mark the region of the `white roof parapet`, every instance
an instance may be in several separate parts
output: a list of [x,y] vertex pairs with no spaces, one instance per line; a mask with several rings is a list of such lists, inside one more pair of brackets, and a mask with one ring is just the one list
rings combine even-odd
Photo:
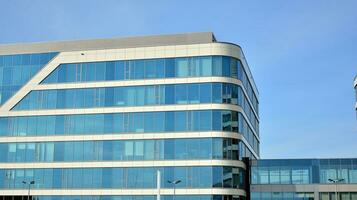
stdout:
[[8,44],[0,45],[0,55],[22,54],[29,53],[61,52],[71,51],[92,50],[114,49],[142,47],[159,46],[176,45],[199,44],[217,42],[212,32],[198,32],[196,33],[187,33],[179,34],[163,35],[145,36],[133,37],[119,38],[97,39],[70,41],[42,42],[34,43]]

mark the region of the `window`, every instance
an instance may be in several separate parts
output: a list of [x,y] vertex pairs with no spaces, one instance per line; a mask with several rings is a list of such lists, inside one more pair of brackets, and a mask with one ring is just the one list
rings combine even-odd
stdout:
[[270,168],[269,174],[270,178],[270,184],[280,184],[280,176],[279,169],[277,168]]
[[212,167],[212,187],[222,187],[222,179],[223,171],[222,167]]
[[176,77],[187,77],[189,75],[188,70],[188,59],[186,58],[176,58],[175,61],[176,73],[175,71]]
[[212,72],[212,57],[208,57],[208,56],[206,57],[201,57],[201,59],[200,72],[201,76],[211,76]]
[[175,103],[178,104],[185,104],[189,103],[187,101],[188,98],[187,97],[187,85],[179,84],[177,85],[175,85]]
[[187,89],[188,93],[188,103],[193,104],[201,103],[200,102],[200,94],[199,89],[201,85],[202,88],[202,85],[198,84],[189,84]]
[[186,116],[186,112],[175,112],[175,131],[179,132],[181,131],[185,131],[186,129],[186,123],[187,121]]
[[197,90],[197,94],[199,94],[200,98],[200,103],[211,103],[212,101],[212,84],[204,83],[206,84],[202,84],[200,85],[200,89],[199,93]]

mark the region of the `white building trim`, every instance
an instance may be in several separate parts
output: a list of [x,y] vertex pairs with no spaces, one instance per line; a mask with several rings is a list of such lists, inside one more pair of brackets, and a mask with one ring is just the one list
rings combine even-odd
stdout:
[[115,133],[104,134],[88,135],[61,135],[39,136],[22,136],[4,137],[0,137],[0,143],[25,142],[46,142],[67,141],[96,141],[119,140],[134,140],[157,139],[168,139],[191,138],[209,138],[214,137],[224,138],[245,139],[241,134],[233,132],[225,132],[213,131],[211,132],[168,132],[146,133],[119,134]]
[[99,161],[77,162],[47,162],[25,163],[0,163],[0,169],[31,169],[54,168],[91,168],[96,167],[100,168],[107,167],[158,167],[181,166],[229,166],[240,167],[246,169],[245,165],[242,161],[236,160],[160,160],[138,161],[134,161]]

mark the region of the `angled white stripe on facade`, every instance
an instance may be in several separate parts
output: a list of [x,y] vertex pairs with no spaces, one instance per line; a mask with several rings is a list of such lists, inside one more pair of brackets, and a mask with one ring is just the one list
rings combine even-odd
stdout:
[[[103,50],[73,51],[75,52],[61,52],[46,65],[28,82],[13,96],[0,107],[0,112],[10,111],[10,109],[14,106],[27,94],[32,90],[34,90],[39,83],[49,75],[59,64],[66,63],[89,62],[103,61],[120,60],[146,59],[153,58],[185,57],[190,56],[217,55],[222,55],[234,57],[239,59],[243,59],[241,49],[236,45],[221,43],[210,43],[208,44],[180,45],[170,46],[145,47],[121,49]],[[248,66],[244,66],[246,70]],[[256,93],[257,97],[258,93]]]

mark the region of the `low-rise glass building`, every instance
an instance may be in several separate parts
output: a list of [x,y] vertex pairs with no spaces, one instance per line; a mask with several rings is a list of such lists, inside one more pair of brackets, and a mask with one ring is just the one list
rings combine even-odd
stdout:
[[255,160],[251,161],[251,183],[250,187],[252,200],[262,199],[263,200],[301,199],[330,200],[335,200],[335,194],[337,193],[339,200],[357,200],[357,159],[349,159],[344,159],[270,159]]

